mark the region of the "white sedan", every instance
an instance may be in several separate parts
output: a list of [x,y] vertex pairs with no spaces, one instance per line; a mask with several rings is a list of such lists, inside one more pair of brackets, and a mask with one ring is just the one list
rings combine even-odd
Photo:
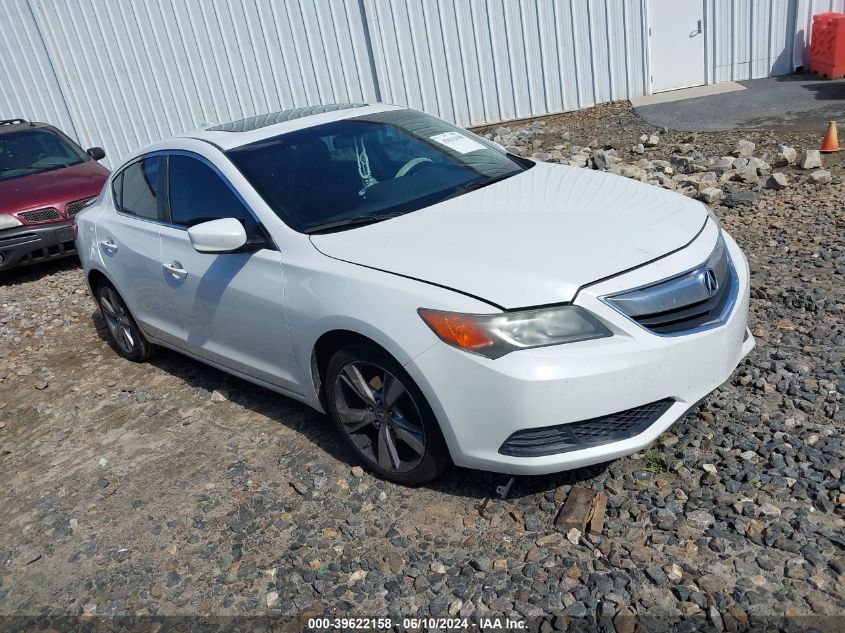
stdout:
[[642,449],[727,378],[755,343],[746,326],[750,274],[742,252],[703,204],[656,187],[596,171],[531,162],[471,133],[420,112],[388,105],[334,105],[290,110],[219,125],[165,140],[140,150],[115,169],[98,200],[78,216],[77,249],[117,353],[141,362],[163,345],[328,413],[359,458],[378,475],[408,485],[433,479],[451,464],[517,474],[542,474],[605,461]]

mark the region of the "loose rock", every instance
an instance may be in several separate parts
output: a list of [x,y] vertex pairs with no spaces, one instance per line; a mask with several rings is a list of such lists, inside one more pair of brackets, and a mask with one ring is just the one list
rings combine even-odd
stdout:
[[737,156],[746,158],[752,156],[756,147],[755,143],[752,142],[746,139],[742,139],[737,142],[734,153]]
[[779,190],[787,188],[789,185],[789,181],[787,175],[783,173],[778,172],[770,175],[765,184],[767,188]]
[[809,179],[815,184],[829,184],[832,180],[832,176],[830,172],[823,169],[819,169],[814,171],[809,175]]
[[780,144],[779,147],[779,151],[774,161],[774,166],[781,167],[789,166],[795,163],[798,157],[797,151],[792,147]]
[[749,190],[730,190],[725,196],[722,203],[725,207],[732,208],[750,205],[757,201],[758,195],[756,192]]
[[723,190],[716,187],[706,187],[700,192],[699,197],[701,200],[708,204],[713,204],[722,198],[723,194]]
[[819,150],[805,150],[801,153],[798,164],[801,169],[813,169],[822,167],[821,154]]

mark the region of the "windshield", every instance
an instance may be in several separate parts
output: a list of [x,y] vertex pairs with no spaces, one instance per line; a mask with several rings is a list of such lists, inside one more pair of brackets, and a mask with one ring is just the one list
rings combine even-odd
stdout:
[[45,128],[40,128],[0,134],[0,181],[44,172],[82,163],[87,159],[87,155],[70,140],[55,131]]
[[424,114],[408,110],[394,110],[320,125],[266,139],[228,151],[227,155],[274,211],[293,229],[307,233],[358,225],[414,211],[495,181],[514,175],[530,167],[531,162],[505,153],[480,137]]

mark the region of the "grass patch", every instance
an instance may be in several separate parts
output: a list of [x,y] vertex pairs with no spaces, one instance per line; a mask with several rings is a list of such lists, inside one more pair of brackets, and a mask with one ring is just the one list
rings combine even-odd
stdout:
[[645,470],[653,474],[658,474],[667,472],[668,468],[661,455],[654,453],[650,453],[646,455]]

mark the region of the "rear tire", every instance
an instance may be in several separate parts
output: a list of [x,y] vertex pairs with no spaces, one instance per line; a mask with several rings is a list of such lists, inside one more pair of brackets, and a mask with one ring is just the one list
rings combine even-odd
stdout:
[[108,340],[113,349],[125,359],[135,362],[145,362],[157,353],[159,348],[145,338],[120,295],[110,283],[104,281],[97,288],[96,294],[99,310],[108,330]]
[[326,403],[329,414],[348,443],[367,468],[384,478],[400,484],[414,486],[429,482],[440,475],[452,465],[450,455],[436,418],[422,393],[410,376],[395,359],[377,346],[361,343],[344,346],[331,357],[326,373],[325,388]]

